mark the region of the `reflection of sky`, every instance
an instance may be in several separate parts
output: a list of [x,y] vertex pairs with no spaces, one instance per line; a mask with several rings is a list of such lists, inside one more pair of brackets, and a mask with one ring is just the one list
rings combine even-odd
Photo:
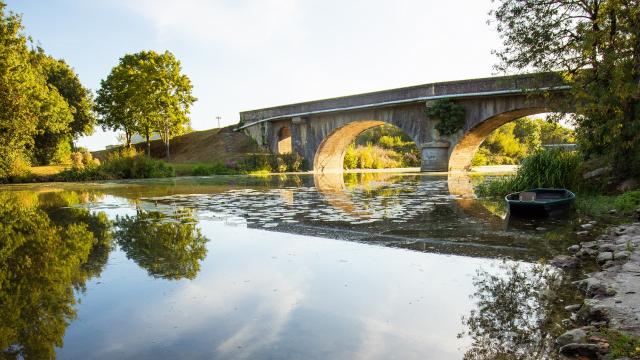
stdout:
[[188,358],[381,358],[460,359],[464,343],[455,337],[461,330],[461,317],[471,309],[469,297],[473,290],[471,277],[479,266],[487,266],[494,261],[410,251],[225,225],[223,221],[201,220],[200,226],[204,235],[209,239],[207,256],[196,279],[176,281],[153,279],[117,250],[112,253],[102,276],[89,284],[78,308],[78,319],[67,328],[64,349],[59,349],[60,358],[134,358],[139,359]]

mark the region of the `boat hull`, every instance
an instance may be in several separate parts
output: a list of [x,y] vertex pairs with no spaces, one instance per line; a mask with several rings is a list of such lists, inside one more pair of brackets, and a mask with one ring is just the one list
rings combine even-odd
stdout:
[[575,196],[572,192],[562,189],[533,189],[528,192],[534,192],[543,195],[547,195],[552,193],[557,194],[562,194],[563,197],[552,199],[547,198],[547,199],[535,201],[524,201],[515,199],[519,193],[510,194],[505,198],[508,204],[508,208],[509,216],[535,218],[542,218],[552,216],[556,216],[565,213],[571,209]]

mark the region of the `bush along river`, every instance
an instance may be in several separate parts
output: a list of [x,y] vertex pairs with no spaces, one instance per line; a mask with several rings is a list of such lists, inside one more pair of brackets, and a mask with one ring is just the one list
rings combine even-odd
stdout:
[[[357,174],[254,177],[228,176],[92,183],[55,183],[1,187],[0,192],[0,348],[3,358],[47,359],[248,359],[252,358],[295,359],[560,359],[559,347],[579,343],[593,343],[591,328],[579,327],[581,315],[587,323],[601,321],[597,311],[638,290],[615,285],[626,280],[613,270],[638,257],[618,239],[594,244],[575,234],[580,225],[575,217],[542,221],[506,221],[504,203],[478,200],[461,191],[469,184],[445,177],[420,174],[366,173]],[[567,266],[575,257],[556,258],[570,248],[581,257],[596,256],[608,269],[584,282],[586,300],[572,282],[583,279],[592,268]],[[619,310],[627,317],[638,309]],[[617,230],[631,237],[637,230]],[[548,265],[551,258],[565,268]]]

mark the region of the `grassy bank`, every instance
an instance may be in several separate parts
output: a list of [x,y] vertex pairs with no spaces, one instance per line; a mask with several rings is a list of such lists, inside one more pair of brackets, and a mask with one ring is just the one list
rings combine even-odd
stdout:
[[560,150],[538,151],[531,156],[525,158],[515,175],[487,180],[477,185],[475,189],[478,196],[483,197],[502,197],[509,193],[536,188],[568,188],[577,194],[575,205],[576,209],[580,215],[596,218],[606,217],[610,218],[629,219],[636,215],[636,211],[640,206],[640,190],[633,190],[622,193],[605,194],[597,185],[583,179],[580,175],[581,162],[578,154],[574,152],[567,152]]

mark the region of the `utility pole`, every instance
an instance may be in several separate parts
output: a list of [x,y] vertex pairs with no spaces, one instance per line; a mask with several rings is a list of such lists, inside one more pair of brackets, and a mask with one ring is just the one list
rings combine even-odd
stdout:
[[219,129],[220,127],[220,122],[221,118],[220,116],[216,116],[218,127]]

